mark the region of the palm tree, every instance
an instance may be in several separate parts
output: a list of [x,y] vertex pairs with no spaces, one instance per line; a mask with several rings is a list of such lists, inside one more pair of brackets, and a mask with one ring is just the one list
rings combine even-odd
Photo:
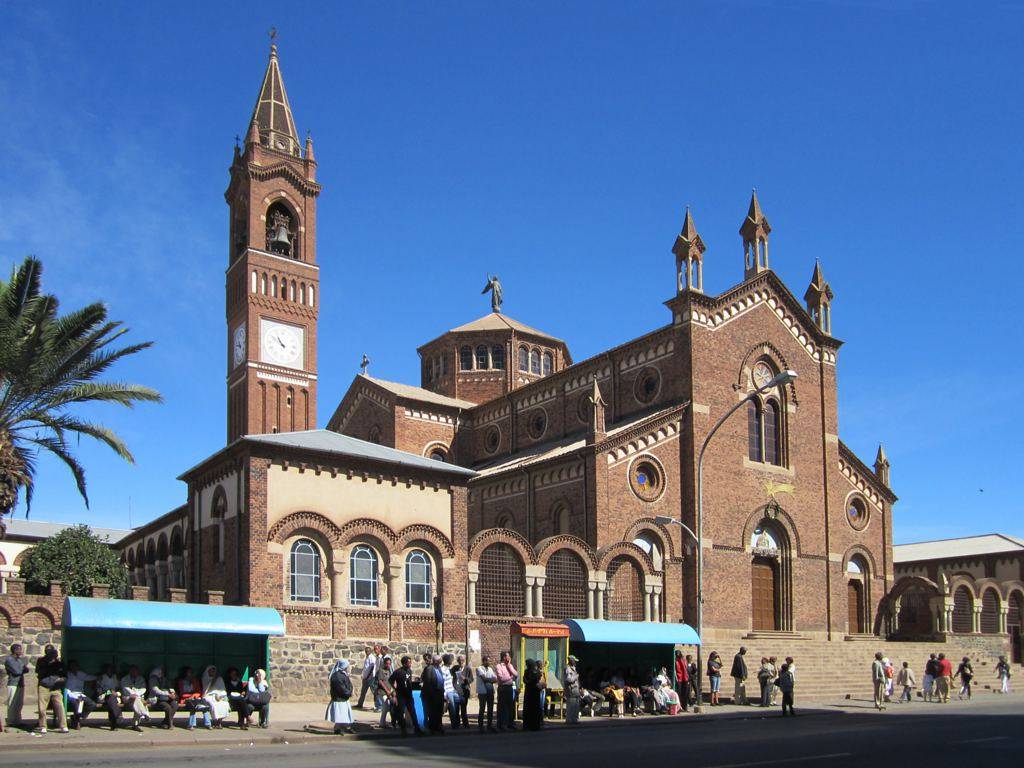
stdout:
[[90,403],[113,403],[131,407],[138,401],[160,402],[161,394],[149,388],[125,383],[98,380],[115,362],[151,346],[150,342],[115,348],[112,344],[129,330],[117,321],[108,321],[106,307],[98,302],[59,317],[58,302],[54,296],[41,293],[42,264],[37,258],[29,257],[13,271],[9,282],[0,282],[0,538],[4,531],[4,517],[12,512],[22,490],[25,494],[26,507],[30,509],[36,472],[35,459],[42,450],[53,454],[68,467],[87,506],[88,502],[84,469],[68,446],[67,437],[85,435],[104,443],[128,462],[135,461],[124,442],[110,429],[71,414],[74,405]]

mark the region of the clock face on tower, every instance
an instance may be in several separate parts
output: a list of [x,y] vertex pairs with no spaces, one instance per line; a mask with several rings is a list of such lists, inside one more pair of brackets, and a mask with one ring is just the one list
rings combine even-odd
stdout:
[[235,330],[233,334],[232,345],[232,355],[233,365],[236,367],[242,363],[245,358],[246,352],[246,323],[242,322]]
[[263,318],[261,322],[261,358],[263,362],[300,369],[304,368],[304,328],[290,325]]

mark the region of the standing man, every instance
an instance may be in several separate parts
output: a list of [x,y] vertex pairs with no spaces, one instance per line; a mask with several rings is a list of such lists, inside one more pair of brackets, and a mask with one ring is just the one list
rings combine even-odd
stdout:
[[481,664],[476,671],[476,688],[479,709],[478,714],[478,724],[480,733],[484,728],[484,715],[486,710],[488,731],[494,732],[494,714],[495,690],[497,683],[497,676],[495,670],[491,667],[489,656],[483,655]]
[[512,663],[509,652],[505,651],[500,655],[500,661],[495,670],[498,683],[498,697],[497,708],[498,730],[515,730],[516,711],[516,694],[515,690],[518,674]]
[[390,676],[389,681],[393,688],[397,711],[399,725],[403,736],[407,735],[407,722],[411,720],[416,736],[422,736],[423,732],[418,722],[413,695],[413,684],[412,659],[407,655],[402,657],[400,667]]
[[455,686],[459,699],[458,711],[462,727],[469,728],[468,705],[471,696],[473,683],[475,679],[473,670],[468,664],[464,655],[459,654],[456,658],[454,677]]
[[37,679],[38,733],[45,734],[47,721],[46,715],[48,706],[52,706],[58,728],[61,733],[68,733],[67,720],[63,700],[63,691],[66,681],[66,676],[64,666],[55,647],[51,644],[47,644],[44,649],[44,655],[37,660],[35,668]]
[[748,676],[748,670],[745,660],[746,648],[741,646],[738,653],[735,655],[730,675],[734,678],[734,692],[733,703],[739,705],[745,705],[747,702],[745,690],[745,682]]
[[951,662],[947,659],[944,653],[939,653],[937,661],[937,693],[943,703],[948,703],[950,693],[952,684],[952,678],[953,674]]
[[698,699],[698,687],[700,671],[696,663],[691,655],[685,655],[686,663],[690,686],[690,697],[696,709],[700,709],[701,703]]
[[455,686],[455,681],[452,666],[454,662],[454,658],[452,654],[444,654],[441,660],[440,671],[443,681],[443,685],[445,706],[448,712],[452,729],[456,729],[460,727],[459,713],[459,698]]
[[373,688],[375,682],[377,657],[373,650],[369,645],[364,648],[364,660],[361,673],[361,687],[360,696],[357,705],[357,709],[364,709],[364,703],[367,692]]
[[432,734],[443,735],[444,682],[440,669],[441,657],[426,653],[423,657],[425,665],[421,674],[421,697],[427,729]]
[[376,690],[375,701],[382,712],[378,727],[382,729],[386,727],[386,722],[389,712],[391,716],[391,728],[398,728],[399,711],[394,701],[394,690],[390,682],[393,671],[390,656],[381,656],[378,662],[375,684]]
[[575,724],[579,722],[580,704],[580,688],[579,675],[576,665],[578,661],[577,657],[570,655],[562,674],[563,693],[566,700],[566,713],[565,720],[566,724]]
[[880,711],[885,709],[885,697],[888,681],[883,660],[883,654],[880,652],[876,652],[872,665],[871,670],[875,707]]
[[926,664],[922,683],[923,683],[922,693],[925,701],[932,701],[935,685],[937,666],[937,659],[935,653],[931,653]]
[[29,661],[24,657],[22,645],[16,643],[10,646],[10,655],[4,659],[4,669],[6,673],[7,701],[6,723],[8,727],[20,724],[22,717],[22,709],[24,701],[25,677],[29,667]]

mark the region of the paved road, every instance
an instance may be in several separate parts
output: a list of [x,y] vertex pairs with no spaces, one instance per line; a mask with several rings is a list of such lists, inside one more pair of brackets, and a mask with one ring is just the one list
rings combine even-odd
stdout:
[[808,711],[793,719],[782,719],[775,711],[763,718],[698,722],[626,721],[612,725],[527,734],[455,735],[439,738],[369,741],[326,741],[322,743],[228,748],[219,746],[108,751],[50,750],[0,751],[0,766],[41,766],[85,768],[115,765],[119,768],[180,768],[191,765],[233,768],[272,765],[276,768],[332,768],[351,765],[366,768],[401,765],[412,760],[431,768],[449,768],[453,762],[480,766],[538,768],[630,768],[642,760],[645,765],[680,765],[689,768],[802,768],[885,765],[938,767],[971,765],[1020,766],[1024,748],[1024,706],[1019,698],[944,706],[919,703],[891,707],[886,713],[876,713],[868,707]]

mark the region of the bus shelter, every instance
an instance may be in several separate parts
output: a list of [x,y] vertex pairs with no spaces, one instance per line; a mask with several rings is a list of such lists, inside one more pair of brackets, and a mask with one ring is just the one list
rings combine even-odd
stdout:
[[158,665],[172,678],[185,666],[192,667],[198,675],[205,666],[213,664],[221,671],[233,666],[241,670],[261,667],[269,672],[269,637],[283,635],[285,628],[280,614],[271,608],[67,597],[64,604],[62,654],[65,660],[76,659],[82,668],[95,674],[106,664],[112,664],[119,675],[124,674],[128,667],[135,665],[146,675]]
[[581,678],[587,687],[596,687],[602,678],[620,671],[626,679],[633,679],[643,684],[649,684],[654,670],[664,667],[674,679],[674,651],[681,647],[701,645],[701,640],[694,628],[682,623],[636,622],[601,620],[564,620],[573,648],[573,654],[579,658],[578,666]]

